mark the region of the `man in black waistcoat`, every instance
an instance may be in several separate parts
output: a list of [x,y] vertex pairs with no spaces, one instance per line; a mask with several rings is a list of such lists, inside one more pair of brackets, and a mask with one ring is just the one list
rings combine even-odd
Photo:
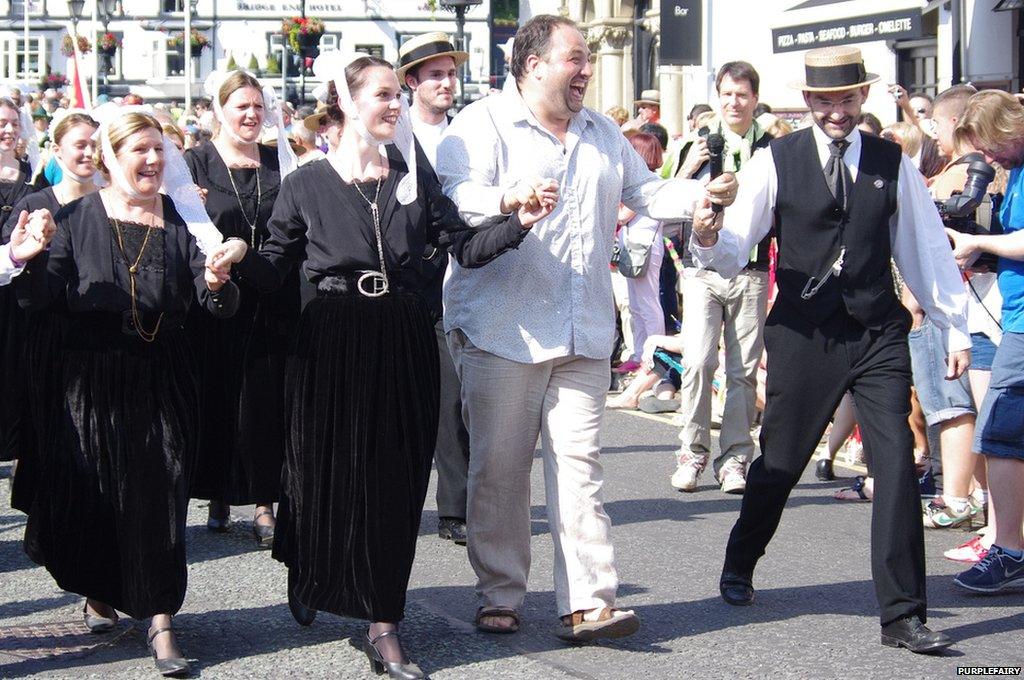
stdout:
[[751,465],[740,515],[729,538],[719,589],[725,602],[736,606],[753,603],[752,572],[778,526],[786,500],[806,466],[844,392],[852,392],[875,479],[871,543],[873,580],[881,611],[882,644],[922,653],[938,652],[953,644],[949,636],[927,629],[923,530],[908,420],[911,373],[907,337],[911,318],[897,297],[890,263],[893,258],[907,284],[946,338],[949,353],[947,378],[956,378],[968,367],[970,341],[966,325],[964,288],[939,219],[920,174],[897,145],[856,130],[856,121],[875,75],[866,73],[858,48],[835,47],[809,51],[805,58],[806,82],[798,83],[816,125],[773,141],[767,150],[753,157],[740,174],[740,195],[722,219],[706,208],[695,213],[691,249],[698,263],[729,277],[745,265],[750,249],[774,224],[778,247],[778,296],[766,322],[764,337],[768,356],[767,400],[761,432],[761,456]]

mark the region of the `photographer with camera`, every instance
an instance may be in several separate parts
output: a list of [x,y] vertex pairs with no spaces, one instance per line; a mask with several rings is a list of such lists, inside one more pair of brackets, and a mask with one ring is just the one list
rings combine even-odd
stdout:
[[[980,399],[987,389],[992,354],[1000,333],[998,325],[980,302],[985,293],[994,287],[994,273],[978,269],[968,273],[972,277],[967,285],[968,305],[968,326],[972,336],[972,359],[969,374],[954,380],[946,378],[946,355],[940,332],[928,318],[907,287],[903,287],[903,301],[914,317],[909,337],[914,383],[927,424],[939,429],[943,477],[943,493],[925,506],[923,522],[929,528],[950,528],[968,525],[985,505],[987,484],[984,478],[984,463],[972,455],[971,448],[975,428],[976,404],[971,392]],[[994,171],[968,143],[958,143],[954,138],[954,130],[976,89],[969,85],[958,85],[941,92],[934,102],[934,117],[940,150],[952,161],[928,183],[930,192],[938,207],[945,226],[962,231],[976,228],[976,207],[984,199]],[[979,547],[981,538],[975,538],[963,546],[961,560],[977,561],[985,550]],[[972,495],[972,478],[975,474],[979,482]]]
[[1003,234],[972,234],[946,229],[954,245],[954,255],[961,267],[970,267],[982,252],[998,256],[998,283],[1002,298],[1002,338],[993,359],[990,385],[979,413],[974,450],[986,455],[996,534],[993,546],[978,563],[955,578],[956,584],[972,591],[990,593],[1024,583],[1024,440],[1024,201],[1024,108],[1018,100],[1004,92],[989,90],[973,95],[956,130],[957,138],[970,144],[984,155],[986,162],[996,162],[1011,171],[1000,212]]

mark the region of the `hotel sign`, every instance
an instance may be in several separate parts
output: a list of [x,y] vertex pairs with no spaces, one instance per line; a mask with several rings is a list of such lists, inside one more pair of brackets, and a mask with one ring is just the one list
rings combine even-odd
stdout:
[[815,48],[881,40],[898,40],[918,38],[922,35],[922,17],[919,9],[910,9],[873,15],[845,18],[790,27],[772,29],[773,53],[807,50]]

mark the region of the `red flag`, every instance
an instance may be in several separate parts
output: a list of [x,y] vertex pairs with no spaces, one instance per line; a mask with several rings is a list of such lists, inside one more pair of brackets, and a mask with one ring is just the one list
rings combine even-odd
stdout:
[[67,64],[69,87],[69,97],[71,106],[75,108],[79,108],[89,111],[91,107],[88,88],[84,87],[78,66],[78,61],[79,53],[77,44],[74,44],[74,53],[69,59]]

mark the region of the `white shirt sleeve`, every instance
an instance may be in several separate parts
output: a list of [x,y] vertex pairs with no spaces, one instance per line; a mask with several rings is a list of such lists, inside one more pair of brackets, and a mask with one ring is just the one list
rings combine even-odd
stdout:
[[4,244],[0,246],[0,286],[9,284],[11,280],[23,271],[23,267],[16,266],[13,261],[10,255],[10,244]]
[[737,275],[747,263],[753,247],[763,239],[773,225],[778,182],[772,151],[770,147],[753,155],[737,175],[739,186],[734,204],[724,209],[724,223],[717,242],[713,247],[702,247],[694,233],[691,237],[689,247],[695,261],[700,267],[714,269],[724,278],[731,278]]
[[966,314],[967,294],[961,273],[955,262],[943,225],[922,176],[905,154],[901,160],[898,180],[899,184],[898,206],[891,225],[892,254],[901,275],[930,320],[942,331],[949,352],[971,348],[971,343]]
[[704,184],[698,180],[682,178],[664,179],[650,170],[636,151],[625,137],[620,134],[621,140],[621,149],[623,164],[622,203],[634,211],[659,221],[669,221],[691,218],[696,203],[705,196]]
[[499,214],[501,199],[507,187],[500,186],[498,178],[499,139],[494,122],[488,113],[487,102],[480,102],[465,109],[456,116],[448,127],[438,146],[436,156],[436,172],[442,183],[443,191],[458,207],[463,218],[471,224],[477,224],[485,218]]

